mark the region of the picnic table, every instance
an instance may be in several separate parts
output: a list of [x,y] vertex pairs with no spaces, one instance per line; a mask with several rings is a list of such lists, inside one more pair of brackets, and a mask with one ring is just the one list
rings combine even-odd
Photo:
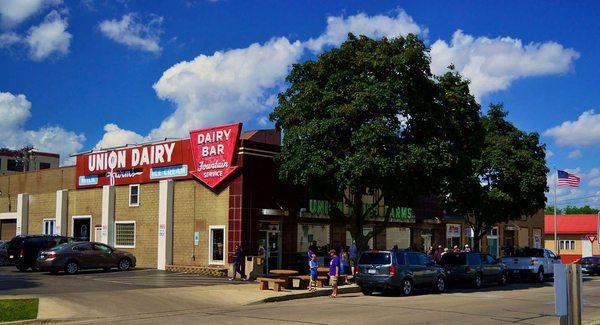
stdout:
[[329,267],[318,267],[317,270],[318,274],[321,275],[328,275],[329,271]]
[[274,269],[269,271],[271,272],[269,273],[277,275],[280,279],[285,280],[284,287],[289,289],[290,285],[290,276],[294,276],[298,274],[299,272],[295,270],[283,269]]

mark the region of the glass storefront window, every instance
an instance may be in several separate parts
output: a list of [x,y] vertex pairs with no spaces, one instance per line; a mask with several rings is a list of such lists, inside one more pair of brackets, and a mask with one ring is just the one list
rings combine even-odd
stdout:
[[316,254],[321,256],[330,244],[330,226],[323,224],[305,224],[299,223],[297,227],[297,241],[297,251],[300,253],[306,253],[311,245],[316,241],[317,250]]
[[386,229],[386,249],[392,249],[396,245],[401,249],[405,249],[410,247],[410,228],[398,228],[394,227],[394,228],[391,227]]
[[446,227],[446,247],[451,248],[455,246],[462,248],[461,245],[461,225],[459,224],[447,224]]
[[225,260],[224,259],[225,256],[224,251],[225,235],[224,237],[225,231],[225,226],[210,226],[209,231],[209,241],[210,239],[209,247],[210,251],[209,252],[209,264],[224,264]]
[[[351,232],[347,230],[346,233],[346,246],[350,247],[352,244],[352,237]],[[369,227],[363,227],[363,235],[367,235],[369,232],[373,230],[373,228]],[[369,248],[373,248],[373,238],[371,238],[368,243]]]

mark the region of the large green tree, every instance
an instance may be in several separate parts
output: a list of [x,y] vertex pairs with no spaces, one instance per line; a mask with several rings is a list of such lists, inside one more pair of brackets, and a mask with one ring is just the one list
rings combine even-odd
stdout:
[[545,161],[545,145],[539,143],[539,136],[536,132],[528,133],[521,131],[506,119],[507,114],[500,105],[492,105],[483,120],[484,135],[481,155],[474,160],[473,174],[456,184],[454,190],[450,189],[447,199],[448,205],[457,213],[464,215],[466,221],[474,231],[476,249],[478,249],[480,240],[489,229],[498,223],[516,219],[522,216],[532,216],[545,206],[546,199],[545,194],[547,190],[546,177],[548,170]]
[[[481,139],[479,107],[468,91],[468,84],[452,71],[438,79],[431,74],[428,51],[423,42],[413,35],[391,39],[384,38],[378,41],[363,36],[357,37],[350,34],[348,40],[340,47],[321,54],[317,59],[294,65],[287,79],[290,87],[279,95],[279,103],[270,117],[284,133],[282,152],[276,157],[280,179],[308,188],[311,194],[326,199],[330,204],[330,218],[347,224],[361,251],[382,226],[364,235],[363,226],[367,220],[379,217],[385,227],[393,208],[413,206],[418,198],[425,195],[439,195],[451,182],[444,176],[462,166],[468,169],[473,164],[472,151],[478,153],[477,138]],[[382,204],[388,207],[380,217]],[[343,209],[336,202],[343,202]]]

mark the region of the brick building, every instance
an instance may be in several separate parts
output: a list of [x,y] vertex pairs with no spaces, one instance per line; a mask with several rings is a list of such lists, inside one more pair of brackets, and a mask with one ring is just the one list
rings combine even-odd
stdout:
[[42,152],[32,149],[26,152],[16,151],[18,150],[0,149],[0,175],[11,174],[27,171],[44,170],[42,169],[57,168],[59,165],[59,155],[52,153]]

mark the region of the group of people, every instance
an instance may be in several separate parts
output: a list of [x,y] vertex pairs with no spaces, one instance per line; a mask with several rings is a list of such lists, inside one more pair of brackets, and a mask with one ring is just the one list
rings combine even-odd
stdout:
[[[338,277],[341,275],[346,275],[350,272],[354,273],[358,256],[358,250],[355,242],[353,241],[352,245],[347,249],[343,246],[339,248],[339,253],[334,249],[332,249],[328,252],[330,257],[329,268],[328,273],[332,290],[331,298],[336,298],[338,293]],[[308,291],[316,291],[316,287],[318,276],[318,269],[319,265],[316,254],[316,242],[313,242],[307,252],[308,264],[310,277],[310,281]]]
[[[439,262],[444,254],[451,252],[455,253],[462,252],[470,252],[471,250],[470,246],[467,244],[465,244],[463,249],[461,249],[458,245],[454,245],[451,249],[447,247],[442,247],[442,245],[435,245],[429,248],[428,252],[427,253],[435,262]],[[438,246],[435,248],[433,247]]]

